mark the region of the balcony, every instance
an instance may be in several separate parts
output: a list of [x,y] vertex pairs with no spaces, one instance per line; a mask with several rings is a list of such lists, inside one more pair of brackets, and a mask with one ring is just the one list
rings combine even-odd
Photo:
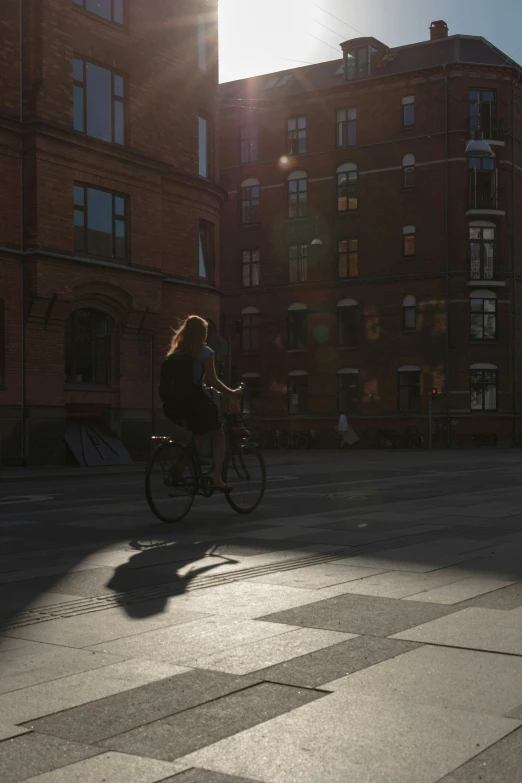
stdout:
[[[504,120],[496,117],[487,117],[482,119],[482,130],[484,139],[491,143],[492,142],[503,146],[505,138],[505,127]],[[470,138],[474,138],[475,131],[478,125],[478,119],[476,116],[472,117],[470,116],[467,123],[469,135]]]
[[477,183],[471,178],[468,201],[468,215],[486,215],[488,214],[505,215],[504,208],[503,189],[495,186],[491,186]]
[[505,274],[504,266],[501,260],[490,258],[484,259],[471,259],[469,262],[469,279],[468,286],[475,286],[478,282],[486,283],[490,286],[505,286],[504,278]]

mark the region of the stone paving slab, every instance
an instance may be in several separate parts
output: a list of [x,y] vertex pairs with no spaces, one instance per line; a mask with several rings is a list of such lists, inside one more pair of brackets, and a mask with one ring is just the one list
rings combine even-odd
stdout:
[[51,592],[45,592],[40,594],[24,590],[17,589],[12,589],[8,591],[0,591],[0,614],[17,610],[34,609],[68,602],[76,599],[76,596]]
[[187,710],[181,713],[113,737],[100,743],[104,747],[128,753],[137,753],[141,755],[172,761],[194,751],[249,728],[270,720],[277,716],[324,697],[324,693],[307,689],[300,689],[273,683],[260,683],[244,690],[230,694]]
[[150,601],[128,607],[137,615],[133,617],[129,616],[123,607],[118,607],[75,616],[52,620],[8,631],[12,637],[63,645],[78,648],[97,645],[109,641],[143,633],[167,626],[173,626],[203,618],[205,614],[174,608],[169,609],[168,615],[158,611],[160,607],[157,601]]
[[346,592],[351,593],[378,597],[399,599],[433,589],[447,584],[451,584],[467,577],[467,575],[452,567],[448,567],[425,573],[402,571],[386,571],[346,585]]
[[467,608],[445,617],[421,624],[409,630],[395,634],[393,638],[405,639],[432,644],[488,651],[522,656],[522,608],[508,612],[493,609]]
[[411,704],[396,698],[391,700],[341,691],[331,695],[181,758],[180,762],[246,777],[258,777],[266,783],[316,783],[323,780],[326,769],[330,783],[433,783],[518,727],[520,722],[495,716],[485,716],[426,705]]
[[412,600],[444,604],[453,605],[477,596],[489,593],[508,586],[515,580],[504,580],[477,576],[458,581],[448,585],[442,586],[406,597],[405,600]]
[[53,645],[41,644],[36,647],[24,647],[0,653],[0,694],[41,683],[57,679],[72,674],[95,669],[120,661],[123,657],[102,652],[95,652],[91,650],[81,650]]
[[477,756],[442,778],[437,783],[516,783],[521,779],[522,761],[522,729],[517,729],[489,747]]
[[366,636],[358,636],[350,640],[329,646],[264,669],[257,670],[256,675],[259,679],[291,685],[312,688],[321,687],[332,680],[374,665],[417,648],[416,643]]
[[271,638],[240,646],[224,652],[198,659],[198,668],[216,670],[238,675],[251,673],[305,655],[314,651],[332,646],[355,637],[350,634],[303,628]]
[[259,779],[256,781],[251,778],[247,779],[242,777],[232,776],[221,773],[200,768],[192,768],[173,777],[161,781],[161,783],[258,783]]
[[311,566],[283,572],[279,572],[253,578],[248,581],[260,583],[312,589],[318,589],[345,582],[349,582],[362,579],[381,572],[378,568],[372,569],[339,565],[335,562]]
[[105,780],[109,783],[118,783],[125,780],[132,783],[164,783],[166,774],[170,776],[183,768],[184,765],[170,763],[132,755],[111,752],[107,753],[102,752],[101,754],[31,778],[26,783],[100,783]]
[[463,603],[462,608],[476,607],[481,608],[487,608],[508,611],[515,609],[522,608],[522,582],[520,580],[509,586],[467,601]]
[[39,775],[91,757],[99,754],[102,749],[58,738],[29,733],[0,743],[0,766],[2,783],[18,783]]
[[366,669],[323,685],[324,689],[335,691],[344,688],[354,694],[397,697],[411,702],[474,712],[507,716],[522,703],[522,657],[439,647],[426,645]]
[[12,724],[4,713],[2,711],[0,719],[0,741],[10,739],[20,735],[28,733],[30,729],[14,725],[14,721]]
[[239,618],[220,616],[185,624],[181,635],[179,627],[165,628],[96,646],[92,649],[100,651],[104,650],[120,657],[135,657],[156,660],[183,665],[197,666],[200,659],[241,645],[296,630],[296,626]]
[[194,670],[113,695],[28,723],[36,732],[87,744],[99,743],[105,739],[131,731],[144,725],[182,712],[205,703],[257,684],[258,680],[251,677],[240,677],[212,671]]
[[415,602],[407,602],[370,596],[350,594],[343,594],[325,600],[258,618],[265,621],[312,628],[320,628],[358,634],[366,634],[376,636],[387,636],[398,633],[398,629],[404,630],[443,616],[454,610],[449,607]]
[[480,544],[470,539],[437,539],[439,540],[402,547],[376,551],[369,555],[359,555],[350,559],[350,564],[355,566],[380,567],[384,570],[402,570],[421,573],[471,560],[473,556],[473,550],[480,549]]
[[97,668],[95,677],[91,671],[73,675],[0,695],[0,714],[7,718],[15,724],[29,721],[128,690],[162,679],[187,672],[189,668],[155,662],[136,659]]

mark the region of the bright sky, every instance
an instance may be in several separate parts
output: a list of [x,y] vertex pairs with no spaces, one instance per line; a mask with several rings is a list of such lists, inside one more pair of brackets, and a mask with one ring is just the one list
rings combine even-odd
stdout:
[[290,0],[219,0],[220,26],[220,78],[222,82],[341,57],[339,43],[362,34],[373,36],[390,47],[428,40],[430,22],[442,18],[448,23],[450,34],[481,35],[518,62],[522,62],[522,0],[398,0]]

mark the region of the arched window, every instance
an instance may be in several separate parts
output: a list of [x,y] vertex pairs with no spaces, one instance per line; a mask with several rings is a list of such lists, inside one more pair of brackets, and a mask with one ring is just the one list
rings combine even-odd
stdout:
[[247,224],[255,223],[259,221],[260,188],[259,180],[254,178],[250,178],[243,181],[240,186],[241,204],[241,224]]
[[338,344],[342,347],[349,347],[353,348],[358,346],[358,303],[352,299],[344,299],[337,303],[338,331]]
[[259,310],[255,307],[246,307],[241,312],[242,323],[241,344],[243,352],[258,352],[260,348],[260,323]]
[[416,231],[415,226],[403,226],[403,257],[414,257],[416,250]]
[[288,374],[287,384],[288,404],[288,412],[292,414],[308,412],[308,372],[300,370],[295,370]]
[[417,306],[415,297],[410,295],[405,297],[403,301],[403,329],[408,330],[416,330],[416,322]]
[[338,410],[347,414],[354,411],[354,407],[358,399],[358,370],[351,368],[342,368],[337,371],[338,387]]
[[412,365],[405,365],[398,368],[398,406],[399,412],[407,413],[416,412],[420,412],[421,408],[420,367]]
[[497,336],[497,295],[492,291],[480,289],[470,292],[470,339],[484,341],[495,340]]
[[474,221],[469,224],[470,279],[473,280],[490,280],[495,279],[496,253],[496,224],[488,221]]
[[288,330],[287,341],[289,350],[304,350],[307,346],[307,333],[308,313],[307,306],[303,303],[293,303],[288,309]]
[[402,163],[403,175],[403,185],[404,189],[411,189],[415,187],[415,158],[413,154],[408,154],[403,157]]
[[497,410],[498,393],[498,369],[496,365],[485,363],[478,363],[470,366],[470,407],[472,411],[493,411]]
[[307,216],[307,174],[303,171],[294,171],[288,177],[288,213],[290,218],[298,218]]
[[358,169],[356,164],[352,162],[341,164],[337,170],[336,175],[337,197],[337,211],[341,213],[358,210]]
[[106,313],[95,309],[81,309],[73,312],[67,321],[65,329],[66,347],[65,367],[66,371],[66,383],[71,384],[85,384],[99,386],[108,386],[110,381],[110,339],[112,320]]
[[240,377],[244,386],[243,403],[243,413],[248,414],[260,414],[260,408],[261,396],[260,383],[261,379],[259,373],[249,372],[244,374]]

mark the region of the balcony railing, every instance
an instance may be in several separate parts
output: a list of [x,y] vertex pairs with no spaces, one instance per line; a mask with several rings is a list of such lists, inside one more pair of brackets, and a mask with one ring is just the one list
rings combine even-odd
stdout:
[[469,279],[471,280],[490,281],[503,279],[504,270],[502,262],[497,259],[471,259],[469,263]]
[[[503,119],[493,117],[482,121],[484,123],[481,127],[484,139],[489,140],[504,141],[505,135],[505,125]],[[476,117],[468,117],[468,122],[469,136],[473,137],[478,124],[478,118]]]
[[496,187],[487,187],[470,182],[469,200],[468,209],[491,210],[503,210],[504,206],[503,193],[503,189]]

